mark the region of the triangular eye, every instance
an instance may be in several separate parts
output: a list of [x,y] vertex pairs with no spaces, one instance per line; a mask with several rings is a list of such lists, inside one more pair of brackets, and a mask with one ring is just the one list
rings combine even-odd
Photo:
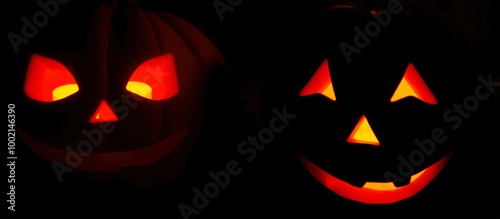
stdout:
[[336,101],[336,97],[334,91],[330,76],[328,61],[325,59],[321,65],[313,76],[303,89],[301,91],[298,96],[306,96],[318,93],[323,95],[333,101]]
[[437,104],[437,100],[427,86],[417,71],[412,63],[410,63],[406,70],[405,74],[404,74],[403,78],[397,88],[390,101],[391,103],[410,96],[416,97],[422,101],[433,105]]
[[126,85],[126,89],[131,92],[148,99],[155,100],[163,100],[174,96],[179,92],[179,88],[173,54],[169,53],[149,60],[141,64],[134,72]]
[[64,65],[57,61],[34,53],[31,57],[28,67],[24,90],[27,96],[38,101],[51,102],[65,98],[77,92],[79,88],[73,76],[70,72]]

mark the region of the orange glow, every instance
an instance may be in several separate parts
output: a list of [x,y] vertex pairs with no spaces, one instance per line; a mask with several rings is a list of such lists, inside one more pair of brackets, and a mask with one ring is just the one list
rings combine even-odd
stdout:
[[117,117],[109,106],[106,102],[107,101],[102,100],[96,111],[91,118],[89,122],[92,123],[102,122],[107,121],[118,121],[118,117]]
[[387,204],[397,202],[413,196],[429,184],[442,169],[450,158],[451,154],[450,153],[440,160],[422,171],[412,176],[412,181],[407,185],[396,188],[392,182],[366,182],[364,186],[361,188],[354,186],[331,175],[317,166],[295,151],[296,154],[306,169],[322,184],[337,194],[345,198],[359,202],[370,204]]
[[24,90],[27,96],[38,101],[51,102],[65,98],[79,91],[79,88],[73,76],[70,72],[64,65],[57,61],[37,54],[33,54],[30,60],[27,72]]
[[330,7],[325,10],[326,11],[336,9],[342,9],[344,8],[353,9],[354,7],[350,5],[337,5]]
[[[366,182],[362,188],[366,188],[378,190],[391,190],[398,189],[394,184],[393,182]],[[417,179],[424,173],[425,169],[420,172],[411,176],[410,183],[414,182]]]
[[420,172],[411,176],[411,178],[410,183],[414,181],[424,173],[425,169]]
[[163,100],[174,96],[179,92],[179,88],[173,54],[169,53],[149,60],[143,63],[135,70],[126,86],[126,89],[131,92],[148,99],[155,100]]
[[350,135],[347,140],[347,142],[351,143],[364,144],[369,144],[378,146],[380,144],[377,138],[367,120],[365,115],[363,115],[358,122],[353,131]]
[[64,98],[72,94],[77,92],[79,89],[77,84],[68,84],[57,87],[53,90],[52,94],[53,98],[52,96],[53,101],[56,101]]
[[152,88],[147,84],[141,82],[133,81],[129,81],[126,86],[126,89],[140,96],[144,97],[148,99],[152,99]]
[[398,188],[393,184],[395,183],[389,182],[366,182],[362,188],[365,188],[377,190],[394,190]]
[[306,96],[318,93],[323,95],[333,101],[336,101],[336,97],[334,91],[330,76],[328,61],[325,59],[321,65],[313,76],[303,89],[301,91],[298,96]]
[[424,102],[435,105],[438,102],[423,80],[412,63],[410,63],[406,70],[404,76],[393,95],[390,101],[391,103],[410,96],[416,97]]

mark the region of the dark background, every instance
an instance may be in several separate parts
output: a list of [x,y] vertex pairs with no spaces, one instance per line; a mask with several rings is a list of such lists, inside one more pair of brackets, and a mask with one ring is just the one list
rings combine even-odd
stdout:
[[[267,127],[274,107],[281,109],[286,105],[289,112],[304,116],[298,93],[327,54],[340,65],[346,65],[337,46],[340,41],[352,41],[354,26],[362,26],[371,19],[367,10],[383,8],[385,1],[354,1],[359,7],[359,11],[345,11],[333,16],[325,15],[324,8],[341,1],[325,1],[318,3],[302,1],[254,1],[243,2],[224,14],[225,19],[221,22],[210,1],[139,1],[139,6],[145,9],[169,12],[186,20],[202,31],[216,45],[228,64],[230,74],[213,76],[209,82],[207,115],[204,129],[188,160],[183,176],[178,181],[165,185],[155,185],[145,188],[118,181],[92,181],[70,174],[62,184],[58,182],[49,163],[34,153],[18,138],[16,150],[16,213],[4,212],[6,217],[152,217],[181,218],[177,205],[183,203],[192,206],[193,186],[201,190],[206,183],[211,181],[207,172],[223,170],[228,160],[236,160],[242,164],[243,173],[231,178],[231,183],[196,217],[205,218],[269,218],[311,217],[316,218],[356,217],[445,217],[470,216],[495,217],[499,193],[497,184],[499,141],[499,91],[467,119],[459,130],[449,133],[450,144],[454,144],[455,153],[443,170],[428,186],[411,198],[389,205],[366,205],[341,198],[320,184],[305,170],[292,153],[291,130],[296,128],[293,123],[281,133],[276,134],[273,142],[250,163],[243,161],[246,157],[237,153],[237,145],[250,135],[255,136],[261,128]],[[473,92],[478,83],[475,76],[493,73],[498,81],[498,3],[491,1],[413,1],[412,13],[399,16],[361,53],[359,60],[379,60],[383,63],[389,62],[383,57],[399,57],[393,50],[383,48],[396,48],[402,43],[412,45],[413,57],[425,61],[427,68],[446,75],[454,82],[455,93],[447,102],[460,102]],[[20,54],[14,54],[6,37],[3,42],[5,62],[6,103],[19,103],[23,83],[24,71],[32,46],[38,44],[36,37],[20,47]],[[30,17],[41,8],[29,1],[10,1],[2,6],[3,36],[12,31],[19,34],[22,16]],[[415,32],[419,34],[392,41],[402,31]],[[326,29],[339,34],[330,38],[323,35]],[[351,65],[362,67],[367,62],[355,61]],[[75,0],[70,4],[86,4]],[[42,27],[39,34],[48,34]],[[333,48],[331,54],[324,48]],[[20,121],[23,115],[16,115]],[[327,127],[331,124],[320,124]]]

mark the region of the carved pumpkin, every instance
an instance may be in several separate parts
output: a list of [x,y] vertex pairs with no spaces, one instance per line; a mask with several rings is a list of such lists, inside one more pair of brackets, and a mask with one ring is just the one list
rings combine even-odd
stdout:
[[[327,153],[313,153],[309,150],[299,146],[295,153],[309,172],[322,184],[342,197],[356,201],[373,204],[384,204],[396,202],[412,196],[425,187],[442,169],[450,157],[451,153],[429,166],[417,172],[414,171],[403,180],[396,175],[400,180],[397,186],[392,181],[385,181],[392,178],[397,171],[390,172],[384,172],[384,168],[379,169],[370,167],[379,165],[386,166],[384,162],[390,163],[390,155],[396,155],[393,150],[395,145],[390,145],[388,149],[385,143],[393,144],[398,143],[380,135],[392,133],[372,128],[369,118],[373,115],[377,120],[377,126],[385,128],[384,121],[379,121],[384,118],[367,110],[362,110],[359,120],[349,125],[343,122],[338,124],[353,128],[349,135],[344,131],[333,132],[342,134],[333,136],[333,146],[328,146],[329,140],[322,143],[324,147],[340,147],[350,147],[338,152],[343,153],[355,153],[356,149],[366,149],[353,158],[355,162],[346,162],[348,170],[356,170],[369,177],[359,176],[336,170],[331,172],[339,172],[343,179],[318,166],[320,164],[328,166],[328,162],[321,161],[317,165],[299,151],[303,151],[307,154],[312,154],[311,158],[329,160]],[[390,97],[386,99],[386,103],[395,104],[399,101],[410,102],[420,101],[431,106],[439,103],[412,63],[409,63],[402,78]],[[316,94],[320,94],[332,102],[340,101],[361,106],[367,106],[358,102],[372,99],[381,100],[367,93],[364,94],[366,99],[357,97],[353,102],[337,96],[332,82],[334,77],[344,79],[340,76],[331,76],[328,60],[324,60],[314,75],[301,91],[299,95],[304,97]],[[401,155],[410,154],[410,160],[414,161],[420,165],[426,159],[421,151],[415,152],[415,147],[413,152],[401,150]],[[422,150],[430,155],[435,151],[435,142],[429,143],[417,140],[419,145],[423,145]],[[411,132],[411,127],[402,125],[403,130]],[[399,118],[405,122],[409,115]],[[398,161],[407,162],[408,158],[401,160],[398,156]],[[350,115],[341,109],[343,115]],[[341,136],[343,136],[343,143],[339,143]],[[389,166],[386,171],[395,169]],[[359,156],[367,160],[358,160]],[[359,162],[368,166],[359,166]],[[370,181],[370,176],[377,180]],[[394,139],[401,139],[396,135]],[[421,153],[416,156],[412,153]],[[396,163],[395,167],[402,165]],[[379,176],[372,174],[378,172]],[[443,137],[438,136],[438,141]],[[349,84],[356,87],[361,88],[353,84]],[[378,93],[374,89],[372,93]],[[388,153],[388,156],[380,153]],[[377,104],[379,108],[382,104]],[[351,165],[356,166],[354,169]],[[438,133],[436,135],[444,135]],[[350,184],[354,181],[354,185]]]
[[[430,54],[428,47],[444,46],[437,37],[422,38],[424,34],[412,16],[419,15],[403,13],[392,14],[391,21],[384,26],[379,23],[379,28],[374,35],[373,23],[379,22],[380,14],[350,6],[329,7],[318,19],[319,23],[315,27],[315,41],[311,43],[311,53],[308,53],[308,67],[305,75],[296,76],[294,87],[299,115],[290,134],[295,153],[308,172],[324,186],[343,198],[369,204],[385,204],[397,202],[413,196],[426,187],[439,173],[451,156],[453,146],[447,138],[449,134],[442,115],[455,101],[463,96],[456,91],[465,82],[464,78],[453,76],[454,66],[447,65],[452,62],[445,58],[437,59],[433,57],[443,56],[444,50]],[[347,58],[341,48],[344,42],[358,49]],[[388,9],[384,6],[379,9],[386,10],[385,15]]]
[[171,14],[159,12],[155,13],[137,8],[134,2],[115,1],[112,6],[97,5],[93,13],[72,13],[69,18],[54,21],[52,30],[57,32],[42,38],[29,60],[24,87],[25,103],[24,122],[19,124],[19,134],[31,149],[53,164],[56,171],[71,172],[66,166],[84,173],[92,172],[107,177],[122,171],[129,171],[136,174],[125,175],[126,180],[136,178],[137,174],[148,174],[152,177],[176,178],[182,169],[188,154],[199,132],[204,116],[205,89],[208,76],[219,67],[223,67],[224,62],[214,45],[196,28],[182,19]]

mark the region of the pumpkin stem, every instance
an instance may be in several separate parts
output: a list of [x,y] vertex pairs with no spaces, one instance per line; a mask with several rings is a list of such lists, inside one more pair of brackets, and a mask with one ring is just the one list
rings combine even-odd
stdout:
[[111,8],[115,9],[121,7],[128,7],[126,6],[133,7],[137,7],[137,1],[135,0],[113,0],[111,6]]

